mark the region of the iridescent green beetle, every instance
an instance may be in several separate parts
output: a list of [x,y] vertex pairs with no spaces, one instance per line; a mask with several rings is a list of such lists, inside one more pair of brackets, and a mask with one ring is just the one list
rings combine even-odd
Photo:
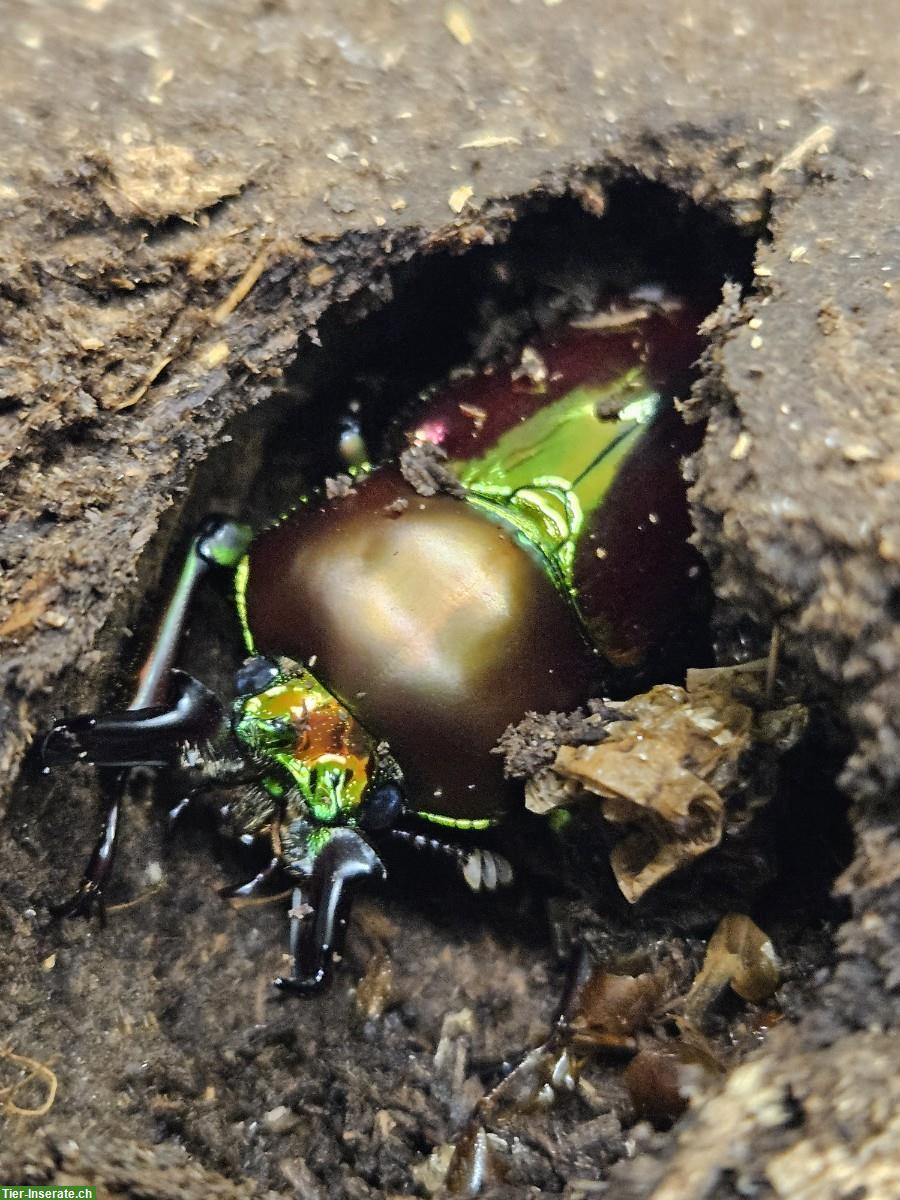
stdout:
[[[699,568],[692,550],[680,459],[696,447],[700,431],[684,426],[672,405],[699,350],[692,313],[669,304],[665,311],[591,329],[567,329],[530,347],[520,368],[499,367],[445,386],[423,401],[406,436],[411,451],[377,468],[361,468],[341,498],[311,498],[257,538],[233,522],[213,519],[199,532],[159,631],[129,711],[60,721],[44,739],[45,762],[84,759],[119,771],[140,763],[174,769],[189,795],[212,783],[236,788],[228,816],[240,835],[270,837],[273,851],[269,868],[237,892],[244,895],[278,870],[295,882],[292,925],[293,974],[277,985],[304,993],[322,985],[346,922],[352,882],[385,874],[377,845],[393,837],[453,854],[470,886],[494,887],[512,878],[507,860],[471,845],[477,832],[499,823],[521,799],[494,750],[501,733],[527,711],[569,710],[593,694],[634,686],[649,672],[683,667]],[[172,667],[192,591],[210,563],[235,569],[237,604],[249,658],[236,675],[236,699],[229,713],[201,683]],[[115,785],[106,826],[78,893],[62,910],[82,911],[101,895],[112,859],[121,787]],[[417,447],[434,444],[446,464],[430,487],[410,483]]]

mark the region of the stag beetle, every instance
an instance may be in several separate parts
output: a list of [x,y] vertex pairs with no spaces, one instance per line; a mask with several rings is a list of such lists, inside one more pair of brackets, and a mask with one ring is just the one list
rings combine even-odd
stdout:
[[[276,986],[305,994],[324,985],[346,924],[354,884],[386,874],[378,846],[391,837],[451,855],[471,888],[508,884],[513,872],[507,858],[472,845],[480,832],[500,823],[522,799],[493,749],[506,727],[529,711],[570,710],[589,697],[638,679],[660,653],[677,645],[698,573],[679,461],[699,444],[699,427],[685,425],[672,404],[699,352],[696,315],[687,305],[668,303],[665,308],[568,326],[531,344],[518,366],[498,365],[438,387],[420,401],[405,431],[407,447],[436,446],[445,461],[442,487],[413,487],[396,455],[377,466],[359,465],[343,496],[314,493],[258,536],[232,519],[208,518],[196,535],[127,710],[60,720],[46,735],[42,754],[47,765],[81,760],[102,766],[110,789],[105,825],[79,890],[59,911],[84,912],[101,898],[113,859],[124,775],[138,764],[175,771],[187,799],[213,784],[235,789],[229,819],[244,838],[268,836],[273,850],[268,868],[231,894],[247,895],[279,871],[290,879],[292,974]],[[234,702],[225,705],[201,682],[174,666],[195,587],[211,567],[230,568],[248,658],[236,672]]]

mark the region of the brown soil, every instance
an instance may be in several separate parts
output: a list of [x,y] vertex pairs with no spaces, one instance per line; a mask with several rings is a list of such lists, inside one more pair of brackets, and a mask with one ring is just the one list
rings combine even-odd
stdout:
[[[21,763],[32,736],[59,714],[122,698],[177,540],[197,511],[222,506],[258,517],[297,487],[288,441],[272,460],[300,391],[342,405],[341,380],[384,354],[373,374],[411,388],[472,355],[467,304],[487,293],[477,255],[522,222],[586,221],[633,200],[627,254],[607,242],[609,269],[644,274],[653,244],[645,216],[693,237],[712,276],[739,278],[711,323],[713,342],[692,404],[710,419],[693,490],[698,537],[735,630],[738,612],[782,631],[785,672],[824,713],[819,739],[781,778],[782,851],[765,924],[787,964],[780,1026],[668,1135],[621,1126],[617,1071],[597,1067],[591,1092],[517,1124],[507,1188],[588,1195],[589,1181],[609,1176],[611,1197],[896,1196],[897,1084],[900,723],[900,492],[897,76],[891,5],[704,4],[701,11],[648,1],[616,8],[580,0],[439,6],[325,2],[130,6],[87,0],[79,7],[6,4],[0,118],[0,461],[3,809],[1,1044],[50,1068],[59,1087],[45,1116],[1,1116],[0,1182],[98,1180],[111,1196],[382,1195],[425,1188],[424,1157],[453,1136],[498,1067],[544,1034],[563,978],[530,895],[486,907],[408,877],[361,905],[345,965],[328,996],[301,1006],[269,996],[285,935],[280,905],[232,911],[214,893],[247,865],[200,823],[167,846],[147,796],[130,804],[113,904],[107,927],[49,921],[44,901],[73,880],[92,833],[96,786],[87,771],[47,784]],[[226,676],[235,644],[224,594],[211,589],[185,655],[207,679]],[[653,917],[644,924],[584,906],[573,914],[599,954],[667,933]],[[668,936],[691,936],[716,914],[719,892],[706,892],[695,918],[670,911]],[[830,781],[850,747],[840,784],[850,804],[851,863]],[[380,995],[376,973],[393,973],[383,1012],[365,1015],[358,996]],[[47,1075],[15,1093],[19,1108],[41,1104]],[[424,340],[402,323],[416,312],[435,334]],[[0,1091],[17,1078],[15,1060],[1,1057]],[[837,905],[824,894],[837,872]]]

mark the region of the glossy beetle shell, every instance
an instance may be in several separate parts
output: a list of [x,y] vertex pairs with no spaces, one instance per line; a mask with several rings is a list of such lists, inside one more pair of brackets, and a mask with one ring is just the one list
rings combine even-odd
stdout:
[[648,389],[657,391],[665,403],[642,439],[639,451],[625,458],[603,503],[593,511],[576,548],[573,581],[591,638],[612,664],[633,668],[646,666],[665,675],[703,653],[694,646],[672,647],[672,639],[694,640],[705,595],[703,561],[687,540],[692,532],[680,462],[699,448],[704,426],[686,424],[675,411],[672,398],[689,394],[692,368],[704,345],[697,331],[700,314],[686,307],[646,316],[623,328],[567,329],[538,342],[540,369],[547,377],[538,381],[506,368],[464,379],[435,393],[416,424],[416,436],[439,444],[454,461],[486,453],[511,428],[578,386],[604,390],[639,364]]
[[[698,562],[685,541],[690,528],[678,460],[695,446],[700,433],[688,429],[664,402],[638,435],[573,547],[571,588],[562,586],[539,551],[510,522],[451,495],[420,496],[392,466],[362,476],[344,499],[306,504],[254,542],[243,577],[243,601],[249,640],[260,653],[285,654],[311,665],[316,675],[378,739],[385,739],[404,772],[410,808],[454,821],[500,817],[512,798],[493,748],[504,728],[527,712],[572,709],[609,677],[612,666],[638,666],[682,619]],[[490,451],[504,434],[579,386],[603,395],[629,372],[641,368],[643,394],[679,387],[698,348],[691,319],[682,315],[642,319],[626,330],[566,331],[538,345],[546,376],[536,382],[503,368],[437,391],[419,412],[414,431],[438,442],[459,462]]]
[[[394,469],[384,468],[361,480],[349,497],[296,511],[288,521],[259,537],[252,550],[246,593],[247,617],[258,650],[315,662],[315,674],[379,737],[385,739],[403,770],[412,807],[458,818],[482,818],[501,814],[509,796],[498,757],[489,753],[503,729],[527,710],[569,709],[585,697],[595,660],[567,604],[534,555],[522,547],[513,534],[452,496],[420,497]],[[402,512],[392,511],[398,500],[407,503]]]

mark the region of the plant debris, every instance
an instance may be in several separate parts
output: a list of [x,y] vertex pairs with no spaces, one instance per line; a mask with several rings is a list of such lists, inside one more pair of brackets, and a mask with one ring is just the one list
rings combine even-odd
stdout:
[[686,688],[665,684],[622,702],[605,701],[618,718],[593,745],[560,746],[550,770],[564,782],[554,793],[546,771],[527,790],[527,806],[542,812],[556,804],[572,804],[580,795],[569,784],[601,798],[601,816],[612,825],[624,827],[624,835],[611,850],[610,861],[618,886],[628,901],[634,903],[654,885],[721,843],[728,800],[750,785],[752,765],[744,759],[749,750],[782,751],[797,741],[806,721],[806,710],[799,704],[769,705],[765,697],[765,661],[742,666],[689,671]]
[[[0,1062],[7,1061],[28,1072],[14,1083],[0,1087],[0,1110],[12,1116],[37,1118],[45,1116],[53,1107],[58,1089],[58,1078],[49,1066],[30,1057],[15,1053],[8,1048],[0,1050]],[[45,1088],[45,1096],[39,1104],[31,1106],[23,1106],[15,1101],[14,1095],[39,1079]]]
[[401,471],[406,482],[421,495],[428,497],[442,492],[452,496],[461,496],[465,494],[465,490],[447,463],[447,452],[430,441],[414,443],[403,450],[399,457]]
[[617,711],[603,701],[592,700],[584,707],[569,713],[552,712],[548,714],[527,713],[521,721],[508,727],[500,739],[495,752],[504,756],[504,772],[509,778],[532,779],[540,772],[541,768],[552,764],[560,747],[564,745],[591,744],[606,737],[609,723],[618,719]]
[[[668,1129],[693,1101],[716,1089],[727,1074],[727,1067],[757,1041],[733,1042],[725,1030],[714,1041],[699,1030],[704,1013],[728,985],[750,1005],[771,998],[780,977],[770,938],[744,914],[729,914],[720,922],[709,941],[699,973],[697,947],[670,943],[660,958],[644,955],[644,970],[628,964],[630,955],[595,964],[583,948],[563,1006],[546,1040],[525,1055],[507,1076],[479,1100],[455,1144],[446,1175],[445,1186],[450,1195],[479,1196],[489,1179],[504,1179],[516,1137],[516,1119],[527,1113],[551,1107],[563,1096],[579,1093],[601,1113],[608,1133],[648,1119],[657,1129]],[[583,1077],[592,1065],[605,1075],[605,1096]]]
[[731,913],[723,917],[708,944],[703,966],[684,1002],[684,1013],[688,1020],[699,1026],[707,1010],[729,986],[739,997],[757,1005],[771,997],[779,986],[781,971],[779,961],[768,935],[746,915]]

